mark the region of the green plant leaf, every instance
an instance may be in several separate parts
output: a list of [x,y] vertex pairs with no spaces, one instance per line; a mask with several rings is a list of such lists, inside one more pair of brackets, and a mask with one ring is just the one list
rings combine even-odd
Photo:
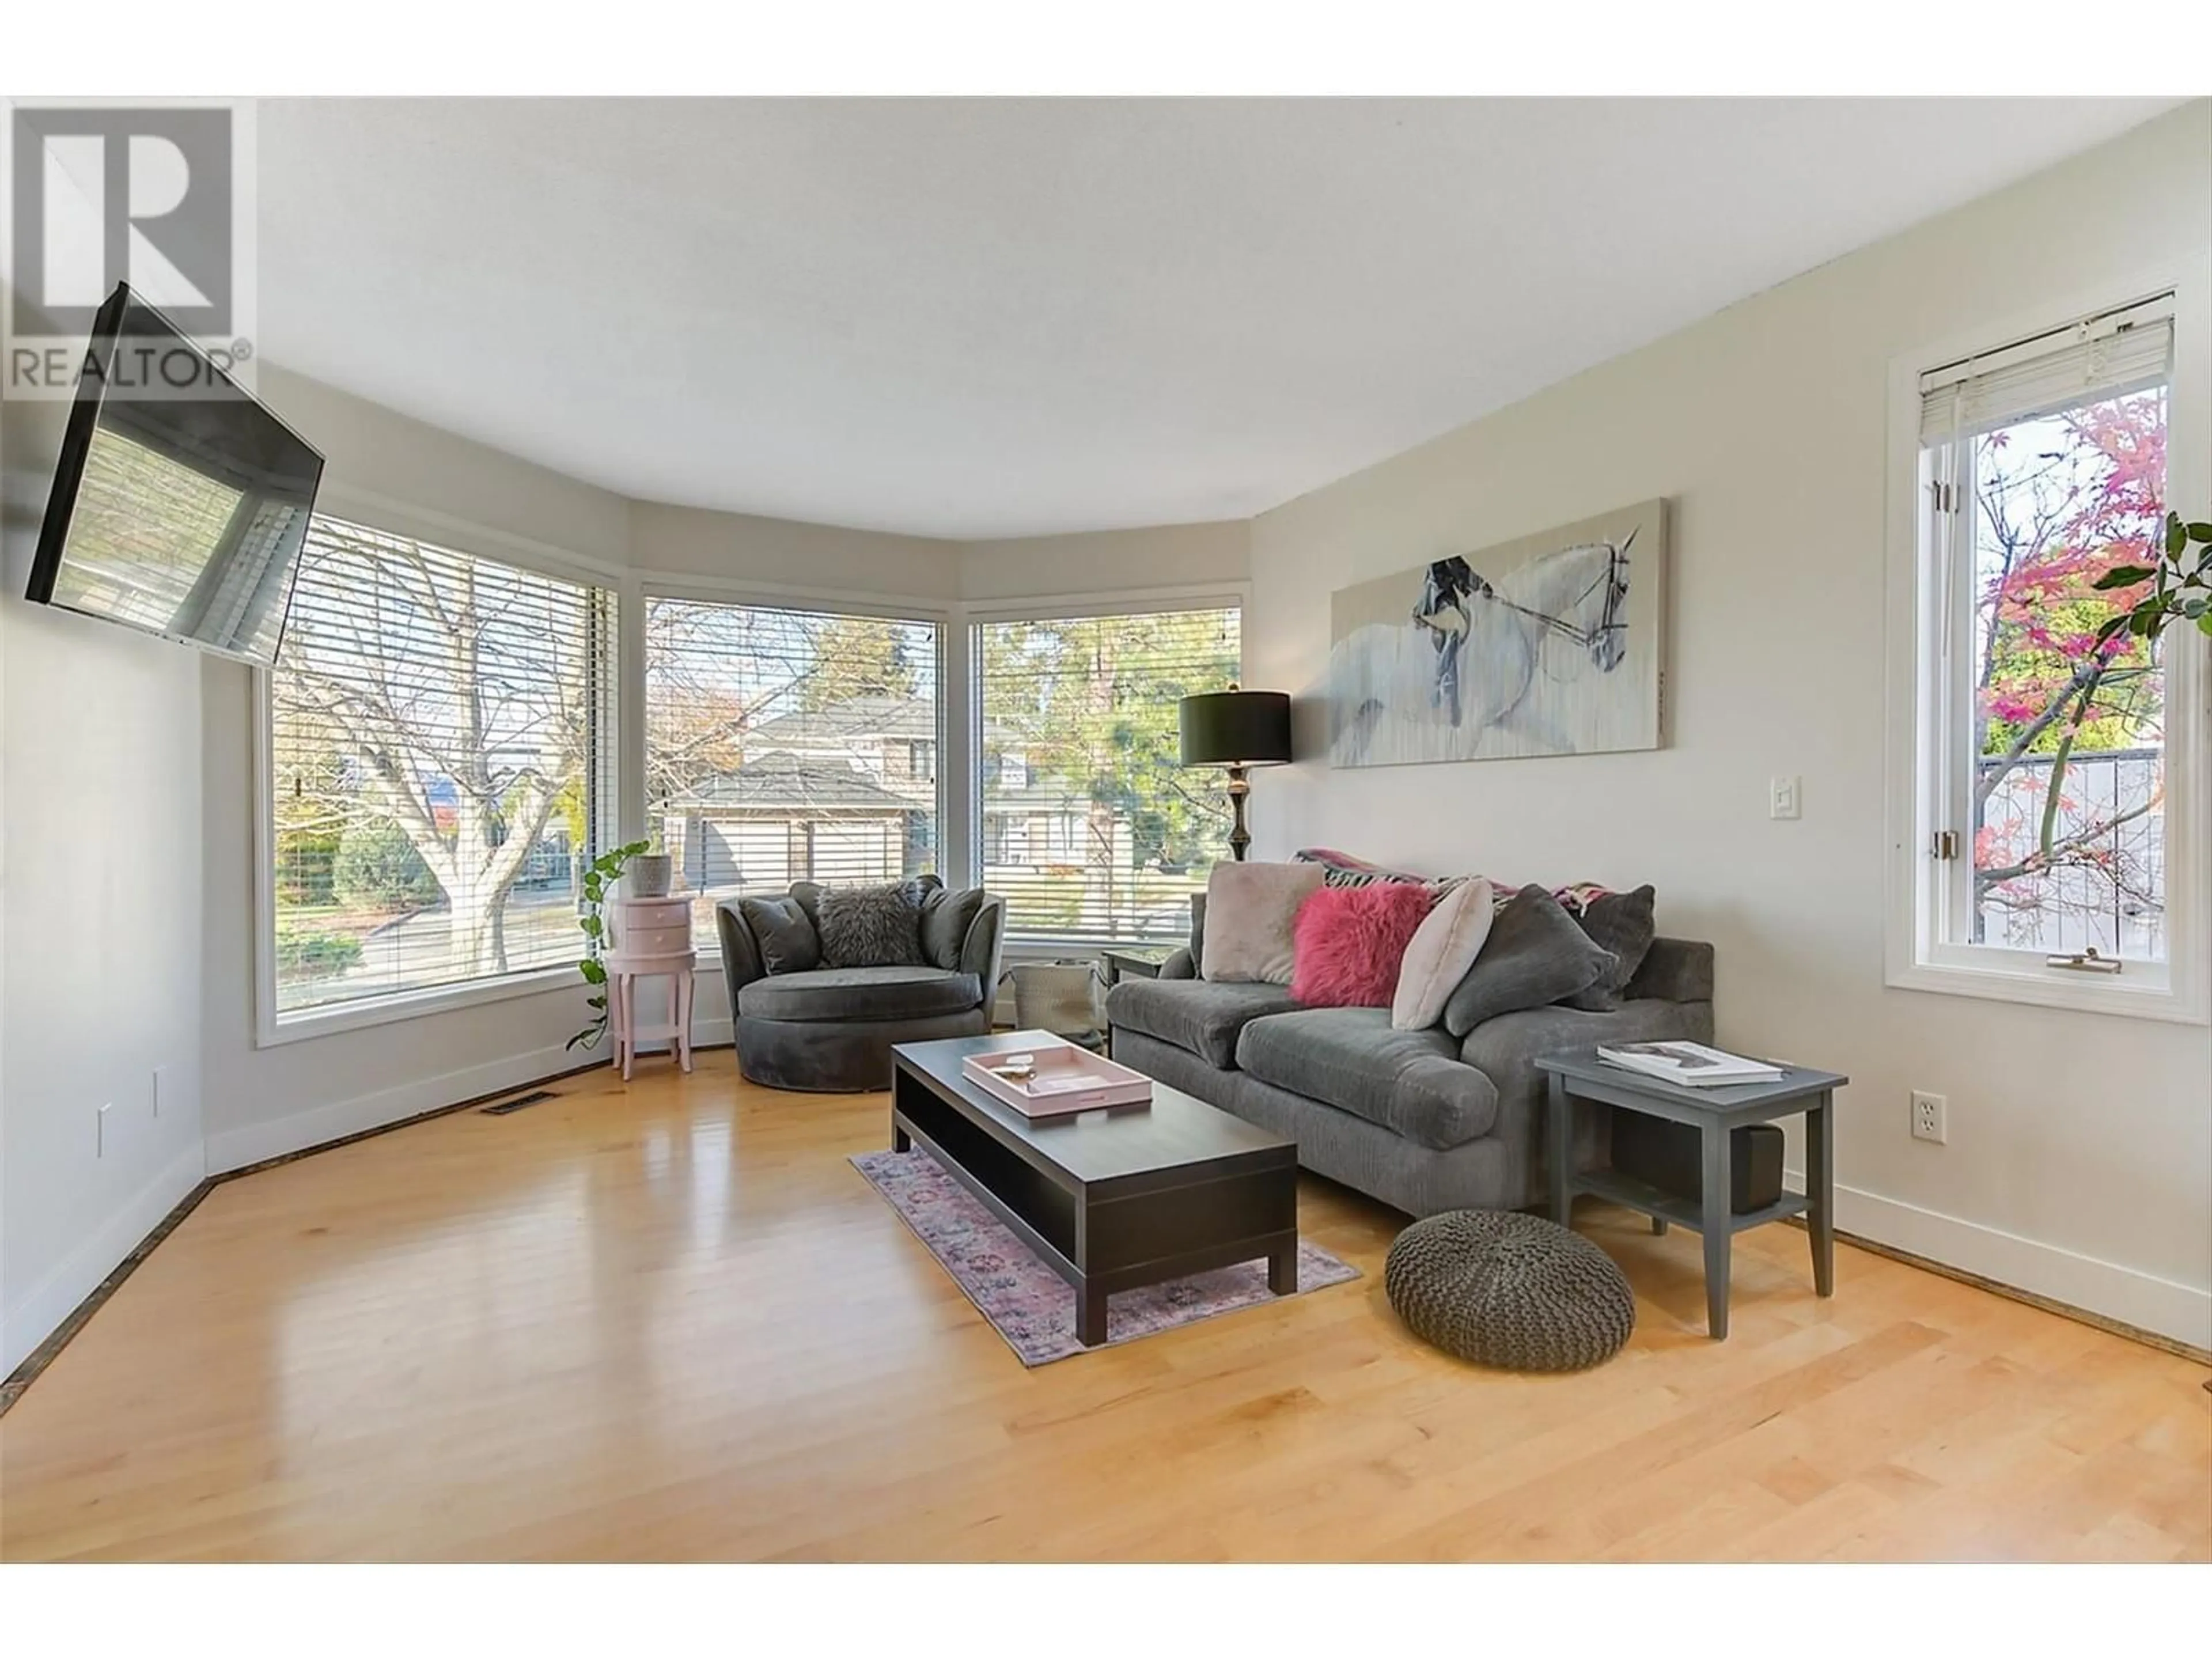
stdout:
[[2182,521],[2178,514],[2169,513],[2165,539],[2166,552],[2169,556],[2178,559],[2186,547],[2189,538],[2189,527]]
[[2102,591],[2132,586],[2149,579],[2156,574],[2153,569],[2130,565],[2115,567],[2097,579],[2093,585],[2094,589]]
[[2197,625],[2201,631],[2209,635],[2212,635],[2212,611],[2209,611],[2197,618]]
[[2184,527],[2190,540],[2201,544],[2212,543],[2212,521],[2191,521]]
[[580,974],[586,981],[593,985],[604,985],[607,979],[607,971],[603,963],[596,958],[586,958],[579,964]]

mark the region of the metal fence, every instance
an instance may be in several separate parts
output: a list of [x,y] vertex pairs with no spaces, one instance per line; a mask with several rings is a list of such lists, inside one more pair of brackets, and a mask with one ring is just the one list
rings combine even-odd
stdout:
[[[2101,953],[2145,959],[2164,955],[2165,863],[2162,750],[2153,747],[2071,755],[2061,781],[2052,844],[2069,850],[2052,868],[1991,883],[1979,873],[2008,867],[2039,849],[2055,758],[2039,755],[2014,763],[1984,802],[1975,830],[1977,941],[2049,952],[2072,952],[2093,946]],[[1980,763],[1984,779],[2005,768],[2001,759]]]

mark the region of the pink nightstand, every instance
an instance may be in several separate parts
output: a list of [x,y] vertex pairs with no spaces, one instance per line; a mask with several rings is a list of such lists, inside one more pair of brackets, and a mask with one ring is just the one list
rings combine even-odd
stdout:
[[[683,1071],[692,1070],[691,1025],[696,955],[691,939],[691,900],[687,896],[616,900],[609,906],[613,925],[613,945],[605,957],[610,1029],[614,1039],[614,1055],[626,1080],[629,1079],[640,1042],[667,1040]],[[670,1020],[666,1024],[641,1028],[636,1018],[635,990],[638,979],[665,975],[670,981]]]

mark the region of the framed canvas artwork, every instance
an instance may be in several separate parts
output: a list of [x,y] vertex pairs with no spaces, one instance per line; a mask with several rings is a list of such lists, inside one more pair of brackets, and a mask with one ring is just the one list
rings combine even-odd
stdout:
[[1668,552],[1668,503],[1656,499],[1551,531],[1488,547],[1340,590],[1333,596],[1329,681],[1332,763],[1349,767],[1570,755],[1660,747],[1663,724],[1662,641]]

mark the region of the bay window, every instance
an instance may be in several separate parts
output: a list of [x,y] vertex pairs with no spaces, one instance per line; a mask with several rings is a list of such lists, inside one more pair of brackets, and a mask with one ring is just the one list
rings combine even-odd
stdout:
[[318,516],[305,541],[281,653],[268,677],[268,915],[263,983],[276,1027],[336,1010],[568,965],[580,952],[574,896],[612,786],[613,594],[608,590],[333,519]]
[[1223,772],[1180,766],[1178,699],[1226,688],[1239,673],[1241,614],[1235,606],[984,621],[972,627],[971,652],[979,730],[977,808],[982,884],[1007,900],[1009,939],[1080,943],[1181,941],[1189,932],[1188,895],[1203,889],[1211,863],[1227,855],[1231,817]]
[[833,884],[879,883],[937,871],[939,860],[939,627],[931,621],[656,596],[645,600],[646,790],[648,828],[673,860],[677,892],[693,896],[694,934],[701,950],[716,948],[714,905],[722,898],[782,890],[797,879]]

